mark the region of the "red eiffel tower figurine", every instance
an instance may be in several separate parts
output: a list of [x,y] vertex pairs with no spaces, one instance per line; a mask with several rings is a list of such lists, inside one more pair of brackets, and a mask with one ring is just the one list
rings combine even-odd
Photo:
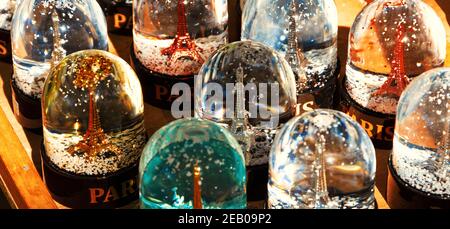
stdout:
[[391,62],[391,72],[388,77],[387,81],[372,95],[394,95],[400,97],[402,93],[406,87],[409,83],[409,79],[406,74],[404,60],[404,45],[403,40],[405,37],[405,29],[404,24],[400,23],[397,28],[397,34],[395,42],[395,45],[393,53],[393,59]]
[[177,60],[183,58],[190,59],[197,62],[201,64],[204,62],[203,58],[198,53],[197,49],[199,49],[192,40],[188,31],[187,27],[187,23],[185,5],[184,0],[178,0],[177,11],[178,18],[177,29],[177,33],[174,40],[170,47],[161,50],[161,54],[169,56],[169,61]]

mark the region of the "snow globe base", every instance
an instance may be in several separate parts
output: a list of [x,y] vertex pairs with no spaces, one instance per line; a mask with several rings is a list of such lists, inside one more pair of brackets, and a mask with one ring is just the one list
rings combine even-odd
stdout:
[[14,80],[11,80],[11,87],[12,101],[14,114],[17,120],[23,127],[27,129],[34,130],[40,133],[42,132],[41,127],[42,127],[41,100],[37,98],[32,97],[22,92],[17,86]]
[[402,180],[397,173],[393,167],[392,158],[390,158],[388,166],[389,168],[389,172],[387,190],[387,202],[389,206],[393,209],[450,209],[450,198],[444,198],[441,196],[425,192],[412,187]]
[[108,27],[108,31],[115,34],[131,36],[133,27],[132,10],[132,1],[124,1],[118,2],[110,0],[98,0],[98,1],[102,8],[106,16]]
[[395,125],[395,115],[386,114],[378,112],[373,111],[358,104],[355,100],[351,98],[344,84],[346,80],[345,78],[341,81],[339,90],[340,100],[339,109],[351,117],[361,125],[365,129],[372,141],[376,149],[387,150],[391,150],[393,145],[393,140]]
[[300,115],[306,112],[321,108],[327,108],[331,109],[334,105],[334,96],[336,89],[336,83],[339,78],[340,68],[340,64],[338,60],[336,68],[332,76],[328,75],[329,76],[321,76],[321,78],[328,79],[327,81],[323,83],[323,87],[317,88],[312,89],[304,92],[297,95],[297,100],[298,104],[297,111],[297,115]]
[[11,55],[11,41],[10,36],[11,38],[10,32],[6,30],[0,29],[0,61],[10,63],[12,62]]
[[133,206],[137,207],[137,201],[139,197],[137,175],[138,177],[138,161],[130,166],[122,169],[112,174],[104,176],[96,176],[78,175],[64,171],[56,166],[49,158],[45,152],[45,148],[43,143],[41,149],[42,172],[44,181],[54,200],[61,205],[68,208],[80,209],[99,209],[122,208],[129,208]]
[[[131,63],[139,79],[143,89],[144,101],[149,104],[156,107],[167,110],[170,110],[173,102],[179,97],[171,95],[172,88],[175,84],[179,83],[183,83],[189,85],[191,89],[191,101],[193,101],[194,75],[186,76],[181,76],[179,77],[166,75],[151,71],[144,66],[137,58],[134,51],[134,45],[132,45],[130,54],[131,58]],[[193,102],[192,107],[193,109]]]

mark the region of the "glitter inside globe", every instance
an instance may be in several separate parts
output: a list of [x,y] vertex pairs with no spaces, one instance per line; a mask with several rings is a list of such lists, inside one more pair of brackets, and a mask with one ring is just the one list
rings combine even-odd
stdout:
[[144,127],[143,112],[144,108],[141,87],[136,75],[130,66],[123,60],[108,52],[96,50],[87,50],[72,54],[63,59],[50,73],[45,85],[42,100],[45,152],[51,162],[64,171],[79,175],[106,175],[135,164],[140,156],[146,141],[146,133]]
[[22,92],[31,97],[40,99],[45,80],[50,70],[52,63],[55,64],[65,56],[80,50],[91,49],[107,50],[108,46],[108,39],[106,21],[105,17],[98,3],[94,0],[22,0],[18,6],[13,19],[11,34],[12,50],[14,66],[14,83]]
[[142,208],[157,209],[239,209],[246,208],[246,174],[244,158],[238,143],[228,131],[213,122],[196,119],[183,119],[171,123],[160,130],[151,138],[144,150],[140,165],[140,196]]
[[374,208],[374,193],[376,160],[374,147],[365,131],[347,115],[337,111],[319,109],[294,118],[285,125],[277,136],[271,151],[269,166],[269,207],[277,209],[286,208],[290,209],[333,208],[348,208],[355,209]]
[[360,105],[376,112],[387,114],[395,114],[399,97],[412,78],[417,76],[426,71],[443,65],[446,54],[446,33],[442,21],[430,6],[420,0],[380,0],[369,3],[357,17],[350,31],[348,61],[346,71],[347,76],[345,86],[350,96]]
[[163,0],[136,0],[133,5],[134,15],[134,52],[138,60],[148,69],[153,72],[173,76],[187,76],[196,74],[206,59],[221,46],[225,44],[227,40],[227,25],[228,21],[227,0],[175,0],[171,1]]
[[288,61],[297,77],[297,81],[298,91],[300,92],[324,87],[336,70],[337,60],[337,11],[334,1],[324,0],[289,0],[271,1],[247,0],[243,12],[242,35],[242,39],[258,41],[267,45],[282,53]]
[[450,68],[439,68],[427,72],[418,77],[411,84],[404,92],[399,102],[392,161],[395,171],[402,180],[414,188],[430,195],[436,195],[450,200],[450,90]]
[[15,8],[16,8],[16,0],[3,0],[1,1],[0,2],[0,29],[8,31],[11,29],[11,22]]
[[241,144],[246,157],[247,165],[260,165],[267,164],[269,151],[276,132],[282,124],[288,121],[295,114],[296,98],[295,79],[292,71],[287,62],[271,48],[260,43],[251,41],[244,41],[229,44],[215,53],[203,66],[196,81],[195,108],[195,116],[219,123],[231,131]]

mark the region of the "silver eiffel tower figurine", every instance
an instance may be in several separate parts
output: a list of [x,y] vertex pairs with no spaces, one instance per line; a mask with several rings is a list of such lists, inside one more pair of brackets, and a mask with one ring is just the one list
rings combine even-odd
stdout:
[[450,123],[447,117],[447,120],[444,125],[443,132],[442,140],[438,143],[438,151],[437,151],[439,156],[437,160],[438,173],[441,173],[437,176],[440,177],[437,179],[443,179],[441,178],[448,179],[449,176],[450,178],[450,170],[448,170],[446,165],[450,164],[450,139],[449,135],[450,131]]
[[66,53],[62,46],[61,36],[60,32],[59,19],[58,15],[56,11],[56,7],[54,4],[53,9],[52,15],[53,31],[53,42],[54,48],[52,54],[51,64],[51,68],[54,68],[64,57]]
[[325,151],[323,147],[325,143],[324,136],[320,136],[319,143],[316,147],[316,158],[314,162],[314,173],[315,187],[314,208],[317,209],[330,208],[330,200],[328,195],[327,178],[326,174]]
[[288,32],[288,40],[287,49],[285,57],[286,61],[288,62],[297,78],[298,85],[300,85],[300,89],[303,88],[302,85],[305,85],[307,80],[305,73],[305,69],[306,67],[307,61],[302,52],[301,48],[298,47],[298,39],[296,33],[296,28],[297,26],[295,17],[296,15],[296,6],[295,1],[297,0],[292,0],[291,4],[290,4],[287,16],[289,21]]
[[246,77],[243,67],[240,65],[236,70],[236,83],[235,88],[236,98],[234,114],[234,117],[232,121],[231,130],[234,135],[242,147],[244,154],[246,157],[246,161],[249,161],[251,156],[249,152],[252,141],[251,135],[249,129],[248,117],[249,117],[245,107],[245,93],[244,78]]

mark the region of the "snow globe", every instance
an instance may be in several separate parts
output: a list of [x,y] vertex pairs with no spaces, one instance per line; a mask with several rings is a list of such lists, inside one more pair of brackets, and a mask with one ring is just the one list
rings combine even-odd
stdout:
[[13,18],[11,36],[14,71],[11,84],[13,89],[14,112],[20,124],[26,128],[35,129],[42,127],[41,119],[40,100],[45,80],[52,66],[57,64],[63,57],[74,52],[87,49],[108,50],[108,38],[105,18],[96,0],[88,0],[84,1],[78,0],[21,0]]
[[132,8],[133,0],[97,0],[103,9],[107,19],[108,29],[109,32],[121,35],[132,35],[133,21],[132,16],[133,12]]
[[111,208],[122,207],[138,200],[137,184],[138,161],[147,139],[144,124],[144,108],[142,92],[138,78],[130,66],[123,60],[111,53],[99,50],[85,50],[70,55],[61,60],[59,64],[53,67],[45,84],[42,99],[44,144],[42,149],[43,173],[45,182],[54,199],[63,206],[74,208]]
[[337,54],[337,10],[334,1],[326,0],[291,0],[269,1],[247,0],[243,11],[242,34],[242,40],[252,40],[261,42],[281,53],[290,65],[296,77],[299,108],[301,113],[318,108],[333,108],[333,95],[335,90],[337,77],[339,70]]
[[191,118],[175,121],[162,128],[153,136],[145,147],[139,166],[140,194],[141,208],[150,209],[243,209],[247,207],[245,186],[246,182],[245,160],[240,146],[231,133],[217,124],[209,121]]
[[134,42],[131,53],[131,58],[134,66],[144,88],[144,98],[146,102],[154,106],[169,110],[176,96],[171,95],[172,86],[178,83],[185,83],[193,87],[194,79],[200,68],[210,55],[227,42],[228,13],[226,0],[176,0],[172,1],[160,0],[137,0],[133,2],[134,18],[133,40]]
[[246,160],[248,175],[248,183],[247,192],[249,201],[256,201],[260,199],[266,199],[267,181],[267,165],[269,153],[275,135],[281,126],[295,115],[296,109],[296,95],[294,74],[285,59],[271,48],[261,43],[250,41],[241,41],[232,43],[218,50],[203,66],[196,81],[195,90],[195,116],[204,119],[216,122],[228,129],[238,140],[242,147]]
[[287,123],[277,135],[271,151],[269,163],[269,208],[276,209],[369,209],[375,208],[375,200],[374,195],[376,162],[375,149],[366,132],[348,116],[343,113],[331,110],[318,109],[296,117]]
[[16,8],[17,0],[4,0],[0,2],[0,61],[10,62],[11,60],[11,45],[10,37],[11,23],[15,8]]
[[446,54],[446,33],[442,21],[430,6],[420,0],[381,0],[369,3],[357,17],[350,31],[349,40],[348,60],[346,70],[346,77],[343,81],[342,89],[342,110],[356,118],[365,127],[377,148],[391,150],[396,110],[399,98],[410,81],[415,77],[426,71],[443,65]]
[[393,151],[389,166],[390,171],[387,200],[390,206],[394,208],[450,208],[450,82],[450,68],[438,68],[427,72],[413,80],[400,99],[398,107]]

